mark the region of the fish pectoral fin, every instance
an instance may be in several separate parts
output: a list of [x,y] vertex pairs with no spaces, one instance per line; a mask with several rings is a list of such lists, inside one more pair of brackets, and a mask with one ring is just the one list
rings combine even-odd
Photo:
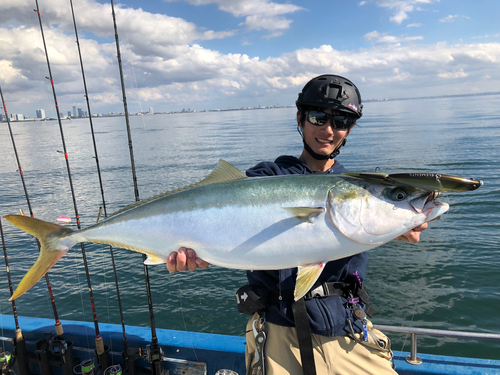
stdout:
[[325,208],[321,207],[283,207],[283,209],[290,213],[292,216],[297,218],[305,222],[313,223],[311,222],[313,222],[315,217],[316,217],[322,213],[325,212]]
[[162,264],[167,262],[166,259],[163,258],[153,254],[145,253],[146,256],[147,254],[147,258],[144,262],[145,265],[155,265]]
[[298,271],[297,275],[296,284],[294,292],[294,297],[295,301],[303,297],[312,287],[314,285],[321,274],[327,262],[323,262],[315,263],[297,267]]

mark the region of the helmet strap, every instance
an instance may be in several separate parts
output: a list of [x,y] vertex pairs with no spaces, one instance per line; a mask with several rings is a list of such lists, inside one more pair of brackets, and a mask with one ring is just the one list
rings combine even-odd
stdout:
[[346,138],[344,138],[340,145],[330,154],[328,155],[322,155],[315,152],[312,149],[306,142],[304,137],[299,126],[297,126],[297,129],[302,138],[304,146],[304,148],[314,159],[319,160],[324,160],[333,159],[340,154],[340,148],[346,144]]

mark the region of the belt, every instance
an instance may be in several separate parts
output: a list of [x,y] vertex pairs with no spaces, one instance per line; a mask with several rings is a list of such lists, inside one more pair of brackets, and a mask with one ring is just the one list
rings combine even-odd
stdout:
[[[365,305],[365,311],[369,317],[372,317],[374,312],[373,308],[369,304],[369,296],[368,292],[364,286],[360,288],[357,283],[331,282],[325,282],[310,290],[304,297],[305,300],[309,300],[313,298],[319,298],[331,296],[340,296],[348,299],[354,297],[358,297]],[[278,304],[281,301],[294,302],[294,290],[285,290],[280,292],[276,291],[270,291],[267,297],[267,301],[268,305]]]
[[326,282],[321,284],[315,288],[311,289],[305,296],[305,300],[321,297],[334,296],[334,295],[343,296],[347,298],[349,295],[349,291],[353,292],[353,284],[340,282]]

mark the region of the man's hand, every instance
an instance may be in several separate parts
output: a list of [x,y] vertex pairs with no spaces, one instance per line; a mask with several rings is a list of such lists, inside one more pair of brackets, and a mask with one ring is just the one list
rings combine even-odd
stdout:
[[427,229],[428,225],[429,224],[425,223],[421,225],[404,234],[396,238],[395,240],[406,241],[413,243],[418,243],[420,239],[420,235],[423,230]]
[[196,253],[193,249],[181,247],[177,252],[172,252],[168,257],[166,266],[169,272],[172,273],[176,271],[184,271],[188,268],[191,272],[195,270],[199,267],[204,269],[208,267],[209,263],[206,262],[201,259],[196,257]]

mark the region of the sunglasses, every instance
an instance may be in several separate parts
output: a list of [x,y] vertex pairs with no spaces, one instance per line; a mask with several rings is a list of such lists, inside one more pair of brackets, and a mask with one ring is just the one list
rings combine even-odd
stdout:
[[342,115],[331,115],[327,113],[319,111],[306,111],[306,117],[307,121],[316,126],[323,126],[328,122],[328,118],[332,120],[332,128],[339,130],[347,130],[351,128],[357,122],[353,119]]

